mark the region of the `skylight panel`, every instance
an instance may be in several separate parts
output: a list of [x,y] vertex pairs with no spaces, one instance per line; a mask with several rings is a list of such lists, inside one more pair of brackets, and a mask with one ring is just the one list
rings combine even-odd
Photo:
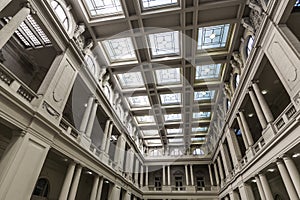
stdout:
[[152,52],[152,56],[157,57],[157,56],[170,55],[179,55],[180,50],[179,47],[179,33],[178,31],[174,31],[172,32],[168,32],[151,34],[147,37],[149,37],[151,52]]
[[219,78],[221,70],[221,64],[209,64],[211,65],[206,65],[196,66],[196,73],[195,78],[196,80],[207,79],[214,79]]
[[149,139],[151,140],[146,140],[149,145],[153,144],[157,144],[157,145],[161,144],[161,140],[159,139]]
[[33,16],[29,15],[27,17],[28,22],[32,25],[33,28],[38,34],[45,44],[51,44],[51,42],[44,32],[41,28],[32,17]]
[[121,5],[120,0],[85,0],[87,6],[91,15],[94,16],[105,16],[118,15],[123,14],[122,6]]
[[166,122],[171,121],[180,121],[182,119],[182,115],[180,114],[166,114],[168,115],[164,115],[165,121],[168,121]]
[[131,38],[129,37],[125,37],[127,38],[122,38],[107,40],[103,41],[102,43],[111,62],[124,61],[136,60],[136,56]]
[[300,0],[297,0],[294,6],[295,7],[300,7]]
[[158,134],[158,130],[142,130],[142,131],[145,137],[146,136],[160,136]]
[[131,107],[141,107],[150,106],[150,104],[148,96],[135,96],[131,97],[128,97],[128,100]]
[[156,77],[157,83],[157,84],[161,85],[170,84],[179,84],[181,83],[181,79],[180,68],[167,68],[169,69],[165,69],[155,70]]
[[144,85],[144,83],[141,72],[128,72],[130,73],[118,74],[117,75],[118,79],[123,89],[124,88],[128,88],[143,87]]
[[181,102],[181,93],[173,93],[171,94],[161,94],[160,96],[162,104],[163,105],[178,104],[182,103]]
[[214,99],[215,93],[215,91],[213,90],[211,91],[198,91],[194,92],[194,99],[195,101],[210,100]]
[[136,116],[137,122],[140,124],[150,123],[154,123],[155,121],[153,116],[145,115],[147,116]]
[[211,112],[196,112],[198,113],[193,113],[193,118],[196,119],[201,119],[210,118],[211,114]]
[[213,26],[207,27],[203,27],[199,28],[198,35],[198,50],[210,49],[215,48],[221,48],[225,47],[227,42],[229,33],[230,25],[228,24],[224,24],[222,25]]
[[195,142],[199,142],[204,141],[207,139],[204,137],[195,137],[190,139],[192,140],[190,141]]
[[205,132],[209,129],[206,127],[193,127],[192,130],[192,132]]
[[182,128],[173,128],[171,129],[167,129],[167,133],[170,134],[178,134],[182,133]]
[[183,143],[183,139],[181,138],[170,138],[172,139],[168,139],[169,143]]
[[142,0],[142,5],[144,9],[158,8],[168,6],[178,5],[178,0]]

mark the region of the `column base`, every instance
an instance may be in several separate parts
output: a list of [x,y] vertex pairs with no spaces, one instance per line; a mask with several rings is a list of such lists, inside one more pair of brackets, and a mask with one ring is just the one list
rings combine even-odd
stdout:
[[262,137],[264,138],[265,143],[268,143],[275,135],[275,133],[271,125],[272,124],[268,124],[268,126],[264,129],[262,133]]
[[82,134],[80,138],[79,144],[87,150],[91,149],[90,148],[91,143],[91,139],[84,134]]

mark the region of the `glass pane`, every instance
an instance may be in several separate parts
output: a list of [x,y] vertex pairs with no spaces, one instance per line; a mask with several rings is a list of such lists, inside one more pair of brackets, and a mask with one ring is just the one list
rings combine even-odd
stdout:
[[150,140],[145,140],[149,143],[147,144],[161,144],[161,140],[159,139],[152,139]]
[[29,15],[27,17],[28,22],[31,24],[34,29],[39,35],[41,39],[42,39],[45,44],[51,44],[51,42],[44,32],[41,28],[32,17],[33,16]]
[[86,59],[86,63],[88,68],[93,75],[97,74],[96,73],[96,69],[95,64],[92,58],[90,57],[92,56],[87,56]]
[[182,133],[182,129],[180,128],[175,128],[171,129],[167,129],[167,133],[170,134],[177,134]]
[[196,142],[205,141],[206,138],[204,137],[194,137],[196,138],[191,138],[192,143],[193,142]]
[[193,127],[192,130],[192,132],[206,132],[208,128],[206,127]]
[[150,106],[150,104],[148,96],[136,96],[132,97],[128,97],[129,103],[131,107],[139,107]]
[[132,72],[130,73],[118,74],[118,79],[122,87],[125,88],[142,87],[144,86],[144,83],[141,72]]
[[150,45],[151,51],[153,56],[159,56],[163,55],[174,54],[178,55],[179,53],[179,32],[177,31],[173,31],[175,32],[168,32],[152,34],[149,35]]
[[143,9],[144,8],[148,8],[159,7],[166,6],[177,5],[178,3],[178,1],[176,0],[142,0]]
[[194,100],[198,101],[205,100],[210,100],[214,98],[215,93],[214,89],[213,91],[200,91],[194,92]]
[[164,115],[165,121],[178,121],[182,119],[182,115],[180,114],[166,114],[168,115]]
[[136,116],[136,118],[138,122],[138,123],[142,124],[143,123],[154,123],[155,121],[154,122],[154,117],[152,116]]
[[182,143],[183,141],[183,139],[181,138],[171,138],[173,139],[169,139],[167,140],[171,143]]
[[115,15],[122,14],[123,12],[120,0],[85,0],[88,8],[92,16],[101,15]]
[[210,118],[211,112],[196,112],[198,113],[193,113],[193,118],[196,119],[201,119]]
[[229,24],[225,24],[223,25],[222,25],[206,27],[199,28],[198,37],[198,50],[209,49],[216,48],[225,47],[227,42],[229,31],[230,26]]
[[156,72],[156,76],[157,84],[161,85],[168,84],[179,84],[181,83],[181,79],[180,68],[171,68],[167,69],[163,69],[154,71]]
[[136,57],[133,45],[131,38],[127,37],[128,38],[124,38],[108,40],[102,42],[106,51],[108,58],[113,62],[118,61],[122,61],[135,60],[136,58]]
[[254,38],[251,36],[250,35],[247,45],[247,55],[249,55],[253,47],[254,42]]
[[142,131],[145,137],[146,136],[160,136],[158,134],[158,130],[142,130]]
[[162,94],[160,95],[161,101],[163,105],[174,104],[180,104],[181,102],[181,94],[179,93],[175,93],[171,94]]
[[208,65],[196,66],[196,77],[195,75],[196,80],[205,79],[210,79],[219,78],[221,70],[221,64],[212,64]]
[[300,7],[300,0],[297,0],[294,6],[295,7]]

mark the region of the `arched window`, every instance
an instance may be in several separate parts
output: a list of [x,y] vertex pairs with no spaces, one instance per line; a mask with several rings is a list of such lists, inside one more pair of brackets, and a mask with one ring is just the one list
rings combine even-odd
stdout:
[[54,0],[52,2],[51,0],[51,5],[54,11],[61,22],[66,30],[68,31],[69,29],[69,20],[66,13],[64,9],[58,1]]
[[50,186],[49,181],[45,178],[39,178],[37,182],[34,189],[32,196],[45,197],[47,197],[49,192],[49,188]]
[[252,49],[253,48],[254,40],[253,36],[250,36],[247,43],[247,56],[249,56]]
[[97,74],[96,73],[96,68],[93,58],[89,55],[88,54],[85,60],[88,68],[93,75]]
[[193,154],[194,155],[204,155],[204,151],[202,150],[203,149],[198,148],[194,149]]

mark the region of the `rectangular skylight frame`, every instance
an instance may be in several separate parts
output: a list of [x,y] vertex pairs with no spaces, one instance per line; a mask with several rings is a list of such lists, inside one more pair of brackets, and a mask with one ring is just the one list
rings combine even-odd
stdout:
[[207,132],[208,128],[209,127],[203,126],[205,127],[192,127],[192,132]]
[[141,88],[145,86],[144,81],[141,72],[127,72],[129,73],[117,74],[117,77],[120,84],[123,89],[134,88]]
[[142,132],[145,138],[146,137],[159,137],[159,134],[158,130],[152,129],[150,130],[142,130]]
[[135,117],[139,125],[140,124],[148,124],[155,123],[155,121],[154,116],[150,115],[147,115],[143,116],[137,116]]
[[170,129],[166,129],[168,135],[169,134],[182,134],[182,128],[168,128]]
[[105,51],[107,57],[111,63],[121,62],[132,61],[136,61],[137,59],[133,42],[131,37],[127,37],[123,38],[118,38],[105,40],[101,42],[102,45]]
[[148,37],[149,45],[151,50],[151,54],[153,58],[155,58],[165,56],[176,56],[180,55],[180,36],[179,31],[172,31],[168,32],[165,32],[149,34]]
[[216,97],[215,96],[216,91],[214,90],[208,90],[204,91],[195,91],[194,94],[194,101],[207,101],[212,100]]
[[181,93],[173,93],[171,94],[160,94],[160,98],[162,105],[177,105],[181,104]]
[[183,143],[183,138],[172,138],[168,139],[168,142],[171,143],[181,143],[179,144]]
[[166,114],[165,116],[164,114],[164,118],[166,122],[181,121],[182,119],[182,114]]
[[114,16],[123,15],[124,12],[120,0],[107,0],[103,1],[89,0],[84,0],[84,4],[85,4],[90,16],[93,17],[103,17]]
[[221,75],[222,69],[222,64],[218,63],[219,64],[214,64],[202,65],[196,66],[195,79],[195,80],[199,81],[200,80],[215,79],[219,80]]
[[205,112],[202,111],[198,112],[194,112],[193,115],[193,119],[209,119],[211,116],[211,112]]
[[127,97],[129,104],[131,107],[132,108],[148,107],[150,106],[150,102],[148,96],[133,96],[131,97]]
[[163,69],[155,70],[155,74],[157,85],[177,85],[181,84],[181,69],[179,68],[166,68],[168,69]]
[[178,0],[141,0],[141,5],[143,10],[155,9],[159,9],[169,7],[179,6],[179,4]]
[[231,28],[230,24],[224,24],[220,25],[205,27],[200,27],[198,30],[198,44],[197,49],[200,50],[204,50],[220,48],[225,48],[227,45],[229,39],[230,29]]
[[191,142],[196,142],[194,143],[199,142],[205,142],[206,141],[206,137],[192,137],[191,140]]

